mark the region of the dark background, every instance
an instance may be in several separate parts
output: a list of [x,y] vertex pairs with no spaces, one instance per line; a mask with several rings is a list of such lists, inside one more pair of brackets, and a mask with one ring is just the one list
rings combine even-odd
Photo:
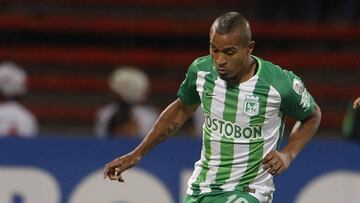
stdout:
[[360,95],[360,50],[359,1],[354,0],[334,1],[306,1],[257,0],[253,1],[183,0],[156,0],[152,1],[138,0],[131,1],[119,0],[31,0],[0,0],[0,61],[13,61],[24,67],[29,75],[29,92],[23,103],[38,117],[41,135],[92,135],[96,109],[112,100],[106,82],[107,76],[119,65],[136,65],[150,75],[151,85],[150,102],[161,110],[176,97],[176,92],[188,66],[196,57],[208,54],[208,30],[213,20],[219,15],[232,10],[241,12],[250,22],[256,46],[254,54],[293,71],[303,79],[307,88],[317,101],[323,112],[323,118],[318,135],[322,137],[341,137],[341,128],[347,105]]

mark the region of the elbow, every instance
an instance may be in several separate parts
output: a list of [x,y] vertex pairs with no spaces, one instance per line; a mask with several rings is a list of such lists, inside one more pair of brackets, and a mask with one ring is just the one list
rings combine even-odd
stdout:
[[316,104],[315,104],[313,113],[312,114],[312,118],[314,125],[315,123],[316,128],[316,130],[319,126],[321,122],[322,115],[320,107]]
[[320,108],[316,103],[315,106],[315,113],[317,118],[319,122],[320,123],[322,115],[322,113]]

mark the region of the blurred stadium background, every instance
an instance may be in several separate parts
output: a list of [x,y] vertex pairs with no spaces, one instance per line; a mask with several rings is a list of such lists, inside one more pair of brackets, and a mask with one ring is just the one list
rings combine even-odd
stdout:
[[347,104],[359,95],[360,67],[359,43],[360,39],[359,12],[359,1],[293,1],[291,5],[285,1],[223,1],[211,0],[185,1],[156,0],[150,1],[98,0],[31,0],[0,0],[0,60],[13,61],[24,67],[29,75],[29,93],[24,102],[40,121],[40,134],[92,135],[96,109],[110,100],[106,79],[112,70],[120,65],[136,65],[150,75],[151,85],[150,103],[162,109],[176,97],[176,91],[184,76],[186,69],[195,57],[208,54],[208,29],[215,17],[229,10],[241,11],[249,20],[252,26],[253,38],[256,42],[255,54],[296,72],[304,81],[308,89],[316,99],[323,111],[323,119],[318,135],[334,137],[341,135],[341,126]]
[[0,61],[12,61],[23,67],[28,74],[29,91],[23,102],[38,118],[41,138],[28,139],[2,138],[0,142],[0,203],[96,203],[123,202],[142,203],[150,201],[147,197],[165,198],[164,203],[180,202],[187,179],[200,150],[200,143],[198,139],[179,138],[157,147],[140,163],[139,168],[129,171],[127,185],[111,184],[101,178],[101,168],[117,155],[126,153],[139,143],[139,139],[93,139],[95,114],[98,108],[110,102],[112,98],[107,85],[107,77],[119,65],[137,66],[149,75],[151,85],[150,104],[162,109],[176,97],[176,92],[184,77],[187,67],[196,57],[208,54],[208,30],[215,17],[230,10],[240,11],[249,19],[256,44],[255,55],[271,61],[298,74],[322,109],[323,119],[316,139],[307,146],[287,172],[274,180],[278,187],[274,202],[287,203],[315,202],[319,203],[340,202],[357,203],[358,197],[360,162],[356,161],[360,151],[358,143],[335,138],[342,138],[342,124],[348,104],[360,95],[360,6],[358,0],[247,0],[243,1],[195,0],[52,0],[0,0]]

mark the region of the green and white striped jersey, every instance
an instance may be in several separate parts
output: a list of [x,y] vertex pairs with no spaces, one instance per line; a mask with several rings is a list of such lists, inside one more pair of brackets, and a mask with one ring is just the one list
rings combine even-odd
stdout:
[[189,68],[185,79],[178,92],[178,96],[186,105],[201,104],[205,115],[205,121],[203,127],[203,142],[200,160],[196,162],[194,171],[188,183],[187,195],[195,195],[215,191],[227,191],[240,190],[244,186],[249,186],[266,195],[275,191],[271,175],[264,171],[261,162],[267,153],[278,148],[283,134],[285,114],[293,117],[298,120],[303,120],[313,111],[314,101],[305,88],[300,78],[290,71],[284,70],[278,66],[254,56],[258,64],[257,73],[247,81],[236,85],[227,85],[225,81],[220,79],[210,56],[205,56],[195,60]]

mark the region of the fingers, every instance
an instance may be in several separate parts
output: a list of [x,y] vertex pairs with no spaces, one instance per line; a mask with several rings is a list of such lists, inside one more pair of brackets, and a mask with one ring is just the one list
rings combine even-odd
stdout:
[[121,175],[122,172],[126,169],[124,165],[124,161],[121,159],[116,159],[111,162],[107,164],[106,165],[103,174],[104,179],[109,178],[109,180],[116,180],[120,182],[124,182],[124,180]]
[[262,162],[264,165],[269,163],[269,161],[271,161],[275,155],[275,152],[273,151],[271,152],[265,156]]
[[103,178],[106,179],[109,175],[110,174],[112,173],[111,170],[110,164],[106,164],[103,174]]
[[283,160],[281,158],[279,152],[275,151],[273,151],[271,152],[265,156],[262,162],[263,164],[263,169],[269,173],[270,174],[274,176],[281,174],[285,169],[285,165]]
[[269,173],[274,176],[275,176],[281,173],[282,170],[281,169],[283,165],[279,160],[278,162],[277,162],[270,167],[272,168],[269,168],[268,173]]
[[120,157],[119,157],[114,160],[106,165],[103,173],[104,179],[108,178],[111,180],[116,180],[120,182],[124,182],[124,180],[121,175],[123,171],[124,171],[132,167],[139,161],[141,157],[139,156],[135,156],[131,153],[128,154]]
[[104,179],[109,178],[109,180],[116,180],[120,182],[124,182],[124,180],[121,175],[122,171],[121,172],[120,168],[115,168],[113,171],[112,169],[110,170],[111,167],[107,165],[104,171]]
[[120,169],[116,168],[115,170],[115,174],[117,181],[122,182],[124,182],[124,179],[122,178]]
[[120,174],[118,168],[116,168],[116,162],[115,160],[107,164],[106,165],[103,173],[103,177],[104,179],[109,178],[111,180],[117,180],[117,176]]
[[274,165],[276,164],[279,158],[277,157],[275,152],[271,152],[265,156],[262,162],[264,166],[263,165],[264,170],[268,170],[269,169]]
[[109,173],[108,176],[109,180],[117,180],[117,176],[118,178],[117,174],[113,173]]

